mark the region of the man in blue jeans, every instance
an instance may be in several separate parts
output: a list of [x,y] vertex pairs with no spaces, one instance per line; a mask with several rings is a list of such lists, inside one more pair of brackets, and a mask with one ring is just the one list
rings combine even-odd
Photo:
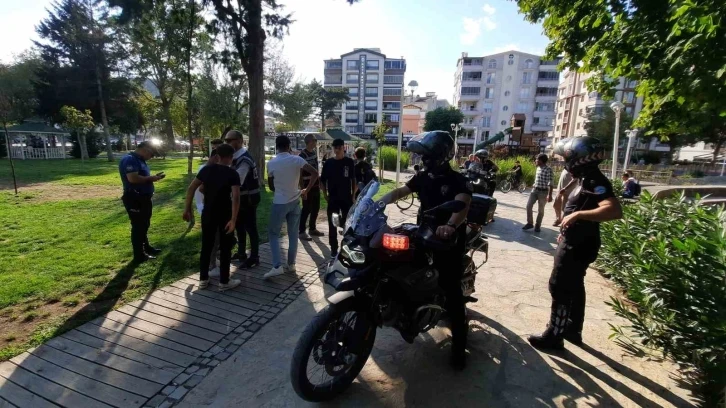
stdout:
[[[318,171],[310,165],[301,157],[290,153],[290,139],[285,136],[277,136],[276,141],[277,154],[267,165],[268,181],[270,189],[274,192],[273,203],[268,226],[268,234],[271,248],[273,268],[263,276],[267,278],[280,275],[286,271],[295,273],[295,263],[298,241],[300,215],[301,217],[300,197],[306,198],[308,190],[317,183]],[[287,228],[289,240],[288,261],[286,265],[282,265],[279,240],[283,220],[287,221]],[[310,178],[304,188],[300,191],[299,184],[301,169],[309,174]]]

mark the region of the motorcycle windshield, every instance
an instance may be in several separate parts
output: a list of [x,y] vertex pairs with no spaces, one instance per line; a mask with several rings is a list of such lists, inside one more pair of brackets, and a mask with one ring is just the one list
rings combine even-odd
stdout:
[[376,180],[371,180],[361,191],[357,199],[349,211],[345,226],[345,231],[348,231],[351,227],[354,231],[359,223],[362,216],[366,214],[372,210],[374,206],[373,198],[377,193],[381,185]]

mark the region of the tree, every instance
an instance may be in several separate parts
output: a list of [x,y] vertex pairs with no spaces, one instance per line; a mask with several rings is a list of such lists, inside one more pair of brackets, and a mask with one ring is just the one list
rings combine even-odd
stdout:
[[112,71],[118,71],[120,62],[124,59],[124,51],[119,41],[115,20],[109,16],[108,9],[89,2],[85,3],[80,0],[65,0],[55,4],[48,17],[39,24],[37,31],[43,42],[34,43],[40,50],[44,63],[38,72],[38,80],[36,90],[39,101],[39,113],[52,117],[58,115],[63,104],[85,109],[93,107],[103,126],[108,160],[114,161],[110,139],[107,107],[110,101],[119,96],[121,100],[129,94],[131,87],[126,79],[112,76]]
[[82,160],[87,160],[89,157],[88,147],[86,137],[87,133],[93,129],[95,125],[90,110],[81,111],[71,106],[63,106],[60,113],[64,119],[63,123],[63,127],[72,131],[75,135],[78,141]]
[[429,131],[440,130],[447,131],[454,137],[454,133],[451,129],[451,124],[458,124],[462,122],[464,118],[463,113],[455,107],[451,106],[446,108],[440,107],[426,113],[425,119],[424,130]]
[[[551,41],[546,50],[546,58],[563,56],[562,67],[587,72],[599,72],[587,84],[599,92],[612,92],[614,82],[622,76],[636,81],[638,94],[644,96],[643,109],[633,125],[648,129],[651,134],[666,134],[675,129],[710,140],[722,140],[726,123],[726,54],[726,10],[721,2],[714,0],[700,0],[684,1],[677,0],[638,2],[626,0],[593,0],[571,3],[548,0],[517,0],[520,12],[531,22],[543,23],[545,33]],[[689,112],[707,112],[711,115],[705,123],[694,123]]]
[[310,91],[309,87],[297,81],[292,87],[288,88],[280,98],[278,102],[281,109],[281,118],[285,123],[289,125],[292,130],[300,130],[303,126],[304,122],[309,118],[312,113],[314,105],[314,100],[313,95]]
[[226,72],[211,60],[206,60],[203,65],[202,72],[195,84],[197,100],[200,112],[200,118],[201,132],[212,138],[223,138],[225,132],[233,128],[238,129],[244,133],[247,129],[247,120],[246,109],[248,102],[244,77],[239,75],[233,76]]
[[388,132],[389,128],[383,121],[375,126],[372,133],[377,143],[377,158],[379,165],[379,178],[382,182],[383,178],[383,173],[384,167],[382,153],[382,148],[385,142],[385,134]]
[[317,110],[321,120],[321,127],[323,132],[325,129],[325,119],[330,118],[334,116],[333,110],[340,107],[341,104],[350,100],[347,88],[325,88],[320,82],[313,80],[308,86],[309,91],[312,99],[312,106]]
[[[615,113],[609,107],[605,107],[602,111],[588,113],[587,118],[588,120],[584,126],[588,136],[599,139],[604,146],[606,150],[612,150],[615,130]],[[627,141],[625,131],[631,128],[633,120],[629,115],[622,111],[620,116],[619,133],[619,145]]]
[[675,102],[670,102],[663,105],[650,123],[660,133],[661,139],[667,140],[672,148],[693,144],[702,141],[713,146],[712,164],[716,161],[721,150],[726,144],[726,124],[720,116],[712,109],[706,106],[702,106],[698,109],[691,109],[685,110]]

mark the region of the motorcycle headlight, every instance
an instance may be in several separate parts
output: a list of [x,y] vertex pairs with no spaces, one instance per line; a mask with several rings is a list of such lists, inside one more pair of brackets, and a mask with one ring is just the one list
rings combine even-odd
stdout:
[[354,250],[350,249],[347,245],[342,245],[342,252],[346,258],[350,260],[352,263],[359,264],[365,264],[365,255],[362,251]]

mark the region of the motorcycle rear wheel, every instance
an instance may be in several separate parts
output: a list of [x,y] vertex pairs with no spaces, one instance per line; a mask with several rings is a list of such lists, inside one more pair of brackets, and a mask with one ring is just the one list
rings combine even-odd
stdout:
[[499,188],[503,193],[507,193],[511,190],[512,186],[511,182],[508,180],[504,180],[500,182]]
[[[338,304],[331,304],[321,311],[308,325],[298,341],[293,355],[290,372],[291,380],[295,392],[306,401],[319,402],[330,400],[346,390],[361,371],[370,355],[376,336],[376,327],[365,314],[355,309],[355,303],[352,297]],[[356,323],[364,324],[361,336],[351,336]],[[330,379],[320,384],[312,384],[320,374],[320,380],[324,380],[325,374],[330,375]],[[360,351],[357,355],[347,350],[352,346]],[[361,341],[361,344],[351,344],[352,341]]]

